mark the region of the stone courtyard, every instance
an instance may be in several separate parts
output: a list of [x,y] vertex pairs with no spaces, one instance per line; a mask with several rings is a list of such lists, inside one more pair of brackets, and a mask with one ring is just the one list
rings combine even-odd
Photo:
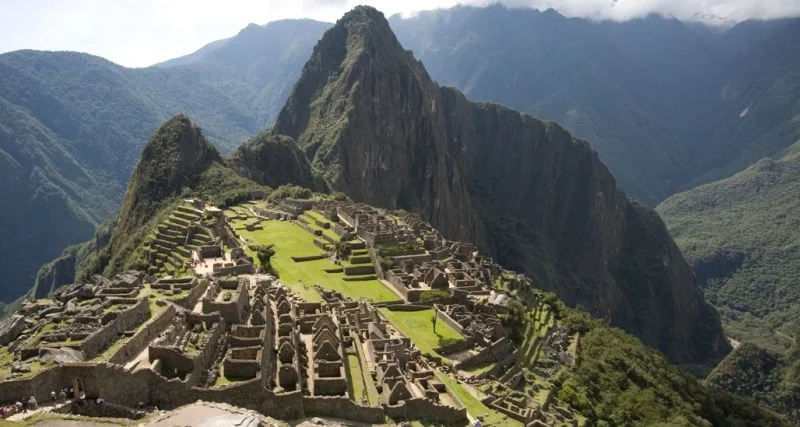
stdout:
[[[534,342],[512,343],[504,325],[510,288],[520,285],[490,259],[482,256],[470,245],[446,240],[428,224],[409,214],[395,214],[350,202],[287,199],[276,205],[248,204],[230,212],[212,209],[206,202],[192,199],[177,208],[146,245],[152,267],[60,288],[48,299],[24,302],[16,314],[1,323],[0,403],[10,404],[26,395],[45,401],[52,390],[73,389],[75,396],[101,400],[136,413],[138,407],[175,407],[199,399],[228,403],[289,420],[311,415],[335,416],[368,423],[412,418],[445,423],[466,422],[477,408],[496,414],[492,419],[527,424],[535,421],[577,423],[571,413],[554,402],[546,381],[560,369],[568,368],[577,350],[577,337],[567,337],[552,322],[543,304],[530,320],[530,325],[543,331]],[[337,282],[287,283],[256,263],[251,251],[253,234],[263,230],[270,220],[295,224],[300,237],[317,251],[283,261],[301,270],[324,260],[331,265],[320,272],[338,278]],[[433,309],[432,327],[447,328],[459,338],[428,350],[414,342],[421,330],[404,335],[405,325],[391,322],[382,309],[401,314]],[[391,298],[377,302],[357,297],[359,286],[378,286]],[[326,287],[339,282],[342,289]],[[88,414],[98,409],[80,408]]]

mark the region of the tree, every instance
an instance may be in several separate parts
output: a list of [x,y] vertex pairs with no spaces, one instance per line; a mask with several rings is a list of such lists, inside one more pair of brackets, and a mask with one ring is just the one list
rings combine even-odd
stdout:
[[249,246],[250,249],[256,252],[256,256],[263,270],[268,272],[272,270],[270,262],[271,261],[271,257],[275,254],[274,245],[271,244],[267,245],[253,245]]

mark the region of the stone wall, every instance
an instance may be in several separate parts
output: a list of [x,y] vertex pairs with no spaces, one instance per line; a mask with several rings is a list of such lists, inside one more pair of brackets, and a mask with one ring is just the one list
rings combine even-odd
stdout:
[[124,311],[120,312],[116,318],[87,337],[81,342],[80,346],[86,360],[92,359],[111,345],[117,338],[122,333],[129,330],[145,321],[150,315],[150,311],[149,302],[145,299],[141,299],[136,305]]
[[49,393],[54,390],[58,390],[72,384],[65,381],[62,376],[62,372],[60,368],[51,368],[40,372],[31,377],[20,379],[11,379],[0,383],[0,404],[12,404],[17,401],[26,401],[30,396],[34,396],[39,402],[45,402],[50,398]]
[[455,353],[463,351],[468,349],[473,345],[469,340],[463,340],[457,342],[439,347],[434,349],[434,351],[444,356]]
[[255,410],[265,415],[283,419],[294,419],[306,416],[334,417],[368,423],[383,423],[385,414],[391,412],[400,419],[408,415],[450,424],[466,420],[466,409],[438,405],[424,399],[411,399],[391,408],[361,406],[345,397],[302,396],[302,392],[277,393],[264,389],[262,380],[256,379],[241,382],[217,389],[204,389],[191,386],[177,379],[167,379],[150,370],[128,372],[122,366],[102,363],[83,362],[79,363],[67,363],[42,372],[31,378],[0,383],[0,402],[10,403],[32,395],[43,402],[48,400],[50,391],[75,384],[74,380],[80,380],[88,396],[102,396],[107,403],[131,406],[141,402],[147,405],[156,405],[167,410],[199,400],[219,402]]
[[306,416],[316,416],[344,418],[350,420],[371,423],[384,424],[384,412],[383,408],[377,407],[362,406],[345,397],[333,396],[303,396],[303,406]]
[[366,265],[357,265],[346,267],[344,267],[344,271],[345,275],[361,275],[374,274],[375,272],[374,266],[371,264]]
[[463,335],[463,326],[462,326],[448,315],[445,311],[441,309],[437,309],[437,321],[441,321],[449,326],[458,332],[458,333]]
[[437,404],[428,399],[416,398],[403,401],[398,405],[390,406],[384,404],[385,413],[394,419],[423,419],[429,421],[444,423],[448,425],[456,424],[467,419],[467,412],[465,408],[456,408],[449,406]]
[[150,363],[160,360],[161,371],[162,375],[172,377],[174,374],[182,379],[188,373],[192,372],[195,366],[193,359],[184,353],[179,351],[176,347],[169,346],[150,345],[148,354]]
[[511,352],[510,344],[507,337],[502,337],[487,347],[480,350],[477,354],[458,362],[454,364],[454,368],[465,370],[483,364],[501,360]]
[[[206,314],[217,312],[230,324],[242,323],[242,317],[245,311],[249,301],[249,292],[245,283],[237,281],[236,293],[237,292],[236,300],[232,301],[216,301],[219,290],[210,289],[202,301],[202,311]],[[225,281],[221,281],[210,286],[216,286],[220,288],[227,289],[227,285]]]
[[226,323],[224,318],[220,318],[218,322],[212,326],[207,344],[194,359],[193,364],[193,370],[187,382],[191,385],[195,385],[201,382],[204,377],[215,360],[215,355],[219,345],[222,334],[226,332]]
[[235,265],[224,267],[218,267],[213,270],[213,276],[217,277],[228,276],[234,276],[254,273],[254,268],[253,264],[247,263]]
[[198,282],[186,296],[181,298],[174,301],[176,304],[188,309],[193,309],[199,299],[205,292],[209,285],[208,280],[204,279],[200,279]]
[[249,379],[258,377],[261,371],[259,361],[231,359],[226,359],[224,363],[224,368],[225,376],[229,378],[244,378]]
[[174,318],[177,312],[174,306],[168,305],[165,310],[138,332],[113,355],[109,360],[110,363],[119,364],[124,364],[131,360],[143,351],[150,343],[154,339],[168,327]]
[[323,254],[319,255],[307,256],[292,256],[291,259],[295,262],[315,261],[324,259],[326,256]]
[[198,255],[201,259],[210,258],[218,258],[222,257],[222,248],[218,245],[211,245],[207,246],[201,246],[197,248]]

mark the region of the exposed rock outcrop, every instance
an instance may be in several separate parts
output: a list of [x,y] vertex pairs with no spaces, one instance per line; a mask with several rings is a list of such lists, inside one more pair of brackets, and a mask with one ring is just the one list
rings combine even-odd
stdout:
[[231,166],[240,174],[259,183],[275,188],[285,184],[294,184],[311,189],[318,187],[311,170],[308,160],[292,138],[282,135],[278,135],[268,130],[262,132],[238,148],[231,156]]
[[471,102],[456,90],[438,87],[411,53],[402,49],[381,13],[369,7],[357,7],[346,15],[320,40],[276,123],[275,132],[292,136],[334,190],[345,192],[356,201],[418,212],[451,239],[474,241],[508,267],[519,268],[537,279],[537,286],[555,291],[569,304],[581,306],[640,337],[646,343],[661,350],[677,363],[716,362],[729,351],[716,311],[704,301],[691,270],[655,212],[629,202],[606,167],[586,142],[576,139],[557,124],[547,123],[498,105]]

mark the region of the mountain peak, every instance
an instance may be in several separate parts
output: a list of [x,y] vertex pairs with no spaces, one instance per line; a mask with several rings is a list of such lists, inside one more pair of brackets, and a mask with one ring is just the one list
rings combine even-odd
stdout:
[[184,188],[191,185],[199,175],[215,162],[221,163],[222,159],[215,147],[208,142],[200,128],[193,124],[189,117],[183,114],[178,114],[162,124],[145,145],[140,159],[132,175],[120,213],[117,231],[124,234],[146,222],[159,208],[162,202],[180,194]]
[[[457,90],[439,87],[412,54],[400,45],[382,14],[371,7],[358,7],[349,12],[320,39],[275,123],[274,132],[292,137],[331,189],[346,193],[353,201],[416,212],[437,227],[446,238],[474,242],[500,261],[532,274],[543,288],[554,290],[570,304],[588,307],[596,315],[629,330],[679,363],[717,361],[728,351],[715,310],[705,303],[689,268],[655,213],[629,203],[596,153],[562,129],[498,105],[470,102]],[[630,308],[644,306],[658,308],[651,313]],[[670,260],[653,269],[651,259]],[[244,161],[243,165],[259,165],[261,161]],[[257,170],[247,176],[257,177]]]
[[373,7],[364,5],[359,5],[343,15],[337,22],[337,24],[349,25],[356,24],[385,24],[388,28],[388,23],[383,13]]
[[146,162],[175,162],[184,163],[186,167],[193,168],[206,161],[221,160],[219,153],[204,137],[200,128],[193,124],[190,118],[186,115],[181,113],[176,115],[169,119],[160,126],[144,147],[139,167]]

